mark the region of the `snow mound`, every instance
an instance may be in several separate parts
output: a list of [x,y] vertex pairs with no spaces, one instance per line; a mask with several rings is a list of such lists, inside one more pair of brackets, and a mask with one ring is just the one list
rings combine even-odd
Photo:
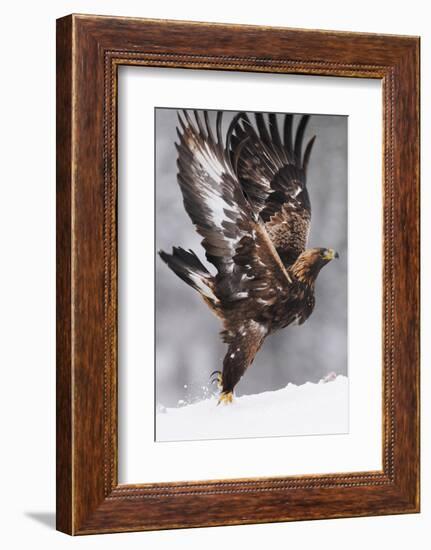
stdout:
[[298,386],[291,384],[279,390],[265,392],[260,394],[235,397],[233,404],[216,406],[219,400],[215,397],[177,408],[158,407],[156,414],[156,441],[173,441],[283,436],[306,435],[340,434],[348,432],[348,378],[340,375],[334,379],[324,380],[317,384],[309,383]]

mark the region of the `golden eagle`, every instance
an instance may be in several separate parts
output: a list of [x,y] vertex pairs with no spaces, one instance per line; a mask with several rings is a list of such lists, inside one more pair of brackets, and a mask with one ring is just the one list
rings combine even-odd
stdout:
[[284,115],[282,139],[275,114],[254,113],[254,125],[246,113],[238,113],[233,119],[223,140],[222,131],[222,111],[217,112],[215,130],[211,125],[207,111],[190,113],[186,110],[178,114],[177,143],[178,182],[183,196],[184,206],[202,240],[207,259],[217,270],[213,276],[193,251],[174,246],[172,254],[160,251],[161,258],[180,278],[200,293],[207,304],[223,323],[222,337],[228,348],[222,372],[216,371],[221,390],[220,402],[232,402],[234,388],[254,359],[266,336],[289,325],[304,323],[312,312],[315,304],[314,285],[321,268],[338,255],[332,248],[306,248],[311,216],[310,200],[306,185],[306,172],[315,137],[311,138],[303,152],[303,139],[310,115],[303,115],[293,133],[293,114]]

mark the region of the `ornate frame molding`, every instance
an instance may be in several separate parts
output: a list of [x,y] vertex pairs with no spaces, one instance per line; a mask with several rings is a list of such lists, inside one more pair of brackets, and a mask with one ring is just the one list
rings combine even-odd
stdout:
[[[419,230],[419,132],[418,127],[419,45],[418,38],[315,31],[82,16],[71,16],[58,20],[58,181],[58,448],[57,453],[58,529],[72,534],[305,519],[408,512],[418,511],[419,455],[418,426]],[[117,474],[117,250],[116,229],[117,161],[117,68],[126,65],[343,76],[383,80],[384,126],[384,160],[383,189],[384,198],[383,333],[383,471],[198,482],[119,485]],[[217,43],[222,37],[226,46],[203,46],[201,42]],[[256,46],[256,37],[265,36],[266,46]],[[277,59],[268,55],[268,46],[278,52]],[[229,501],[229,514],[222,508]]]

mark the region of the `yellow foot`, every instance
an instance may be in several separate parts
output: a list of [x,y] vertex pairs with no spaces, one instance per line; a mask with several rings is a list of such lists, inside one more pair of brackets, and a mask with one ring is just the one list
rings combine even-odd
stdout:
[[233,393],[231,392],[222,392],[220,396],[218,401],[218,405],[222,404],[225,405],[232,403],[233,399]]

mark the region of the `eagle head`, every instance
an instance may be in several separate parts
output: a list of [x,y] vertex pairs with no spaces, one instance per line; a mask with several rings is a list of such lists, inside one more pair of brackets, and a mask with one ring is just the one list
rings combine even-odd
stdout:
[[338,252],[331,248],[311,248],[302,252],[292,266],[292,272],[295,277],[302,282],[309,284],[313,284],[321,269],[327,264],[334,259],[339,258]]

